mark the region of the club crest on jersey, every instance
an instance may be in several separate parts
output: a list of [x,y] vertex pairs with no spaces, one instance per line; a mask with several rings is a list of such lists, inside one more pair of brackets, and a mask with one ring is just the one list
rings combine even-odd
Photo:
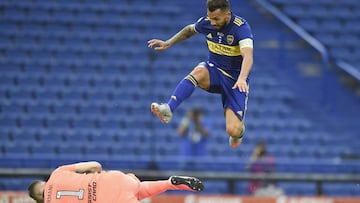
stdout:
[[234,36],[232,35],[227,35],[226,40],[227,38],[227,42],[230,46],[234,41]]

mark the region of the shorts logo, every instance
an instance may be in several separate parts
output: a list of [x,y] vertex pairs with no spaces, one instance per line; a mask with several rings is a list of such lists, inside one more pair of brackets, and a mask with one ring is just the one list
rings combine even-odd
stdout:
[[234,41],[234,36],[232,35],[227,35],[227,36],[226,40],[227,38],[227,42],[230,46]]
[[206,37],[210,39],[212,39],[212,34],[210,32]]
[[237,111],[237,113],[238,115],[243,116],[243,111]]

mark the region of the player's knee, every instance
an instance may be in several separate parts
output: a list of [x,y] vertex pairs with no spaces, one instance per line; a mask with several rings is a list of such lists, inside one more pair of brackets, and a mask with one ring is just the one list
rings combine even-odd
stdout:
[[243,131],[245,131],[245,128],[243,124],[239,125],[230,125],[226,127],[226,131],[228,135],[233,137],[237,137],[243,134]]
[[194,68],[190,74],[191,75],[197,80],[199,87],[204,88],[206,89],[209,85],[210,80],[209,79],[209,73],[206,67],[200,66],[198,66]]
[[200,80],[206,77],[208,73],[208,71],[205,67],[199,66],[198,66],[194,68],[190,74],[194,76],[196,79]]

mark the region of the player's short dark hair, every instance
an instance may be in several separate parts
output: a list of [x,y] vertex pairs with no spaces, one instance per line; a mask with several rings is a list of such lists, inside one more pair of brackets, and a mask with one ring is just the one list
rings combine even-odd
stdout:
[[207,0],[207,7],[210,12],[212,12],[218,9],[222,10],[223,11],[228,10],[230,9],[230,5],[228,0]]
[[37,201],[35,194],[35,189],[36,185],[40,183],[42,181],[38,180],[36,180],[32,182],[28,187],[28,195],[33,199]]

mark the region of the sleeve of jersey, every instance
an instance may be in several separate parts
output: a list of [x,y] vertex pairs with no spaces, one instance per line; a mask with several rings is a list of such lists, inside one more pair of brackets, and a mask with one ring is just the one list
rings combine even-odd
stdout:
[[240,48],[249,47],[253,48],[253,35],[250,26],[246,23],[241,26],[240,25],[239,31],[239,35],[240,35],[239,39],[239,44]]
[[201,33],[205,32],[204,31],[203,26],[204,28],[205,17],[201,17],[195,24],[195,28],[196,32]]

